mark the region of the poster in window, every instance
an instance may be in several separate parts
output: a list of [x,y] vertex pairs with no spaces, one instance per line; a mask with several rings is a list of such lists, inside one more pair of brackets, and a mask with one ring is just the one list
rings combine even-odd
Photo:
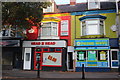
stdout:
[[97,60],[96,53],[97,55],[96,51],[88,51],[88,60],[93,60],[91,61]]
[[105,51],[101,51],[100,54],[100,60],[106,60],[106,52]]
[[62,20],[61,23],[61,35],[66,36],[64,35],[68,35],[68,20]]
[[80,51],[79,53],[78,51],[78,58],[79,62],[80,60],[84,60],[85,54],[85,52],[84,51]]
[[43,53],[43,64],[41,65],[46,66],[61,66],[62,65],[61,62],[62,61],[61,58],[61,53]]

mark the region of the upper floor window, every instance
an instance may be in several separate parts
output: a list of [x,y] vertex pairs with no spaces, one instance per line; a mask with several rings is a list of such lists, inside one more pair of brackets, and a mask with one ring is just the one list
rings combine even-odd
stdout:
[[81,28],[81,32],[82,36],[93,35],[104,35],[105,34],[104,25],[104,20],[106,17],[105,16],[97,15],[95,16],[87,16],[80,18],[81,22],[81,26],[82,24]]
[[100,0],[88,0],[88,10],[91,9],[100,9]]
[[14,31],[16,30],[16,28],[8,26],[9,25],[4,25],[1,29],[0,33],[0,37],[15,37],[16,35]]
[[58,23],[56,22],[44,22],[41,28],[41,36],[58,36]]

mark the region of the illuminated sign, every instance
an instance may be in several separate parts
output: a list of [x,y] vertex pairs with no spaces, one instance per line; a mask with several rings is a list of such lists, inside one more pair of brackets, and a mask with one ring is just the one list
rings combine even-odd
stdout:
[[109,46],[109,39],[82,39],[80,40],[75,40],[75,46]]

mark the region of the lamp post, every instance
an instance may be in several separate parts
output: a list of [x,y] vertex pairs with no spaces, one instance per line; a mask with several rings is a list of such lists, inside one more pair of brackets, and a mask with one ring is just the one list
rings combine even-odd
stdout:
[[117,25],[118,38],[119,42],[117,43],[119,43],[119,47],[118,58],[119,59],[118,62],[119,63],[118,66],[118,72],[120,76],[120,25],[119,14],[118,1],[120,1],[120,0],[116,0],[116,27]]

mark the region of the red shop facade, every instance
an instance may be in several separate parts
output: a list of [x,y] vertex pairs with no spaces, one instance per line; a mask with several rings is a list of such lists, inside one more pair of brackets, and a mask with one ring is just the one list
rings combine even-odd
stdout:
[[66,63],[67,59],[67,42],[64,40],[37,40],[33,41],[34,40],[30,41],[23,41],[23,57],[24,61],[23,66],[23,70],[37,70],[38,68],[37,62],[38,63],[40,64],[40,70],[47,71],[54,71],[52,70],[61,71],[66,71],[67,69],[67,63],[66,65],[67,61]]

